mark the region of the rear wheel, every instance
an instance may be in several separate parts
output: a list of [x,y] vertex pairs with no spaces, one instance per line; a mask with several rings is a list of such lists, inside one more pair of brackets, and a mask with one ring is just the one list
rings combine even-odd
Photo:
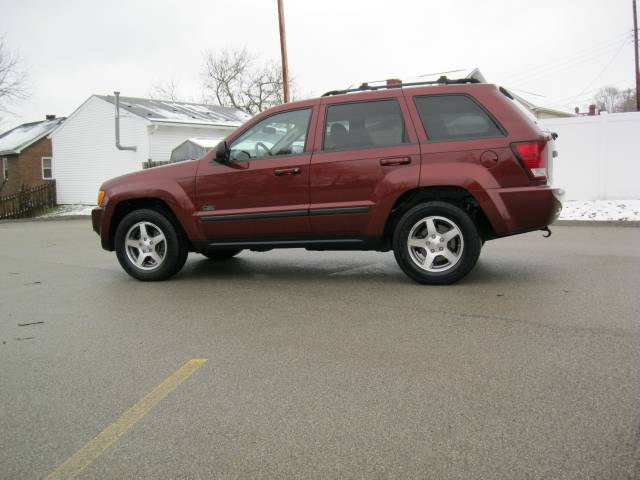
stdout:
[[469,273],[476,263],[481,249],[481,239],[471,218],[460,207],[444,202],[429,202],[415,206],[404,214],[398,223],[393,238],[394,255],[398,264],[407,275],[419,283],[428,284],[449,284],[457,281]]
[[164,280],[176,274],[182,267],[187,259],[188,251],[184,241],[180,237],[175,227],[167,217],[158,211],[147,209],[140,209],[132,212],[125,216],[118,226],[115,235],[115,245],[118,261],[127,273],[138,280],[149,281]]
[[217,250],[206,252],[202,252],[203,255],[211,260],[222,261],[230,259],[239,254],[243,249],[234,249],[232,250]]

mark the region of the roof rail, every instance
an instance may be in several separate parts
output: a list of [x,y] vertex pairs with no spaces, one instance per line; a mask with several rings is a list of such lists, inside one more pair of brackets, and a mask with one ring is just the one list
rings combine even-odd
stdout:
[[329,91],[323,94],[321,97],[337,95],[354,92],[369,91],[373,91],[383,89],[402,88],[402,87],[426,85],[446,85],[457,84],[480,83],[479,79],[473,78],[449,79],[445,76],[441,76],[437,80],[406,83],[397,83],[372,86],[367,83],[363,83],[358,88],[339,90],[335,90]]
[[321,95],[324,97],[328,97],[332,95],[342,95],[343,93],[360,92],[364,92],[370,90],[381,90],[387,88],[391,88],[414,87],[420,85],[459,85],[467,83],[481,83],[477,78],[448,78],[443,76],[434,81],[403,83],[402,82],[385,85],[369,85],[368,83],[364,83],[357,88],[348,88],[344,90],[332,90]]

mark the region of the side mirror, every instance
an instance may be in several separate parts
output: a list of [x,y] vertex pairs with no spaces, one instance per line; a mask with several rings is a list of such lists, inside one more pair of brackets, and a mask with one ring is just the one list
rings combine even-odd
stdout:
[[222,140],[217,146],[216,148],[215,161],[221,164],[229,164],[229,159],[230,151],[228,145],[226,141]]

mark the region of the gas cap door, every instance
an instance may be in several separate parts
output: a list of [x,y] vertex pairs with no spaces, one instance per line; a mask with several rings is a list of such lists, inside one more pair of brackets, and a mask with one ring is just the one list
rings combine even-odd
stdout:
[[481,164],[485,167],[490,168],[496,165],[499,159],[498,155],[495,151],[489,150],[482,153],[480,159]]

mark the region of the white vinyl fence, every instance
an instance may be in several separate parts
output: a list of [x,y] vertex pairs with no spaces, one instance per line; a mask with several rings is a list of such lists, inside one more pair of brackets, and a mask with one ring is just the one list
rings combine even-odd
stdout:
[[554,183],[566,191],[565,200],[601,200],[640,199],[640,112],[602,115],[551,119],[545,119],[541,123],[559,135],[556,144],[558,155],[554,163]]

